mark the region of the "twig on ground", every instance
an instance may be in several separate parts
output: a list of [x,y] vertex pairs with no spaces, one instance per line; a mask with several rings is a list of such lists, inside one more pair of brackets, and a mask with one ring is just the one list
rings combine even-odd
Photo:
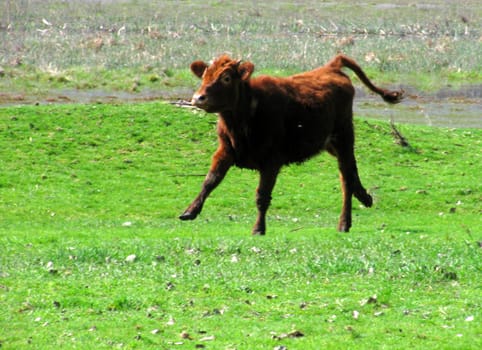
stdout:
[[392,117],[390,121],[391,133],[392,135],[395,139],[395,143],[402,146],[403,147],[411,147],[408,141],[407,140],[400,132],[396,127],[394,122],[393,117]]

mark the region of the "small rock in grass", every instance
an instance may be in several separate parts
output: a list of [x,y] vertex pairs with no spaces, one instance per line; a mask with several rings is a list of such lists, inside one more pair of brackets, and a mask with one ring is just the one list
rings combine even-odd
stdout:
[[138,257],[134,254],[130,254],[132,255],[128,255],[125,260],[126,262],[130,263],[134,262],[137,258]]
[[261,253],[261,249],[257,247],[253,246],[251,249],[251,251],[258,254]]
[[200,341],[211,341],[215,340],[215,336],[208,336],[201,338]]

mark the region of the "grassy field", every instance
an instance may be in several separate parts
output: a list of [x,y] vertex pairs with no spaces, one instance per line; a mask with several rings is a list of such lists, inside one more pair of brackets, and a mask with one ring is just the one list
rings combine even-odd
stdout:
[[255,217],[254,192],[258,179],[254,172],[233,169],[195,222],[181,222],[177,218],[197,192],[216,145],[214,117],[196,111],[154,102],[141,104],[24,106],[0,109],[0,216],[0,344],[3,349],[97,348],[208,349],[428,349],[479,349],[481,345],[481,214],[481,131],[402,126],[398,127],[412,146],[407,148],[396,144],[388,124],[367,119],[356,119],[358,159],[361,177],[375,199],[374,208],[366,209],[354,204],[354,227],[348,235],[335,232],[341,200],[335,161],[325,153],[302,165],[285,168],[274,191],[266,237],[251,237],[249,233]]

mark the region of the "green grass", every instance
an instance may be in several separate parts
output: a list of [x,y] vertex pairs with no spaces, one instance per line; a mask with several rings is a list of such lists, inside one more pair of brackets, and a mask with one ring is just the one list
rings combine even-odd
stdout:
[[[325,153],[301,165],[284,168],[274,191],[266,237],[252,237],[249,233],[255,218],[254,191],[258,180],[255,172],[233,169],[205,205],[202,215],[194,222],[181,222],[177,218],[197,193],[216,146],[215,119],[203,113],[154,102],[130,105],[48,105],[0,108],[0,344],[3,349],[149,348],[270,349],[283,346],[289,349],[479,349],[481,345],[480,309],[481,239],[481,131],[431,128],[405,125],[398,127],[412,146],[406,149],[394,143],[388,123],[356,118],[357,152],[361,179],[375,198],[374,208],[364,209],[355,201],[353,231],[342,235],[335,230],[341,204],[336,161]],[[125,259],[135,254],[133,262]]]

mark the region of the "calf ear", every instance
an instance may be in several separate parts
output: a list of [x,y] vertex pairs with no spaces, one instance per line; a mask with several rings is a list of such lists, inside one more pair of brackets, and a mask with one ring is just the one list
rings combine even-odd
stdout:
[[203,74],[207,67],[208,67],[206,63],[202,61],[194,61],[190,66],[190,68],[194,75],[195,75],[200,78],[202,78]]
[[240,75],[242,80],[248,80],[253,72],[254,70],[254,64],[250,62],[243,62],[239,64],[238,68],[238,72]]

